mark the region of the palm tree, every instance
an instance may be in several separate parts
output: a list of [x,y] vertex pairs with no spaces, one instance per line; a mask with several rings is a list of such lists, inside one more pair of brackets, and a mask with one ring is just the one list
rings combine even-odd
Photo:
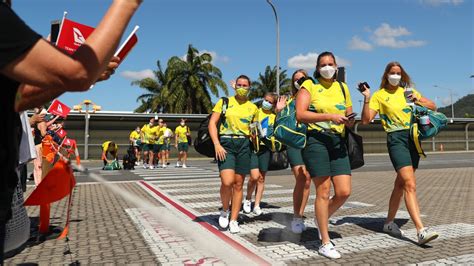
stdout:
[[[249,99],[254,101],[258,101],[262,99],[267,92],[276,92],[276,67],[271,68],[271,67],[267,65],[264,74],[260,73],[257,81],[252,82],[252,87],[249,95]],[[280,94],[288,93],[291,89],[290,84],[290,79],[288,79],[286,74],[286,70],[280,71]]]
[[166,73],[168,77],[167,95],[169,106],[169,112],[180,113],[209,113],[212,109],[211,94],[219,98],[219,87],[223,90],[226,95],[228,95],[227,86],[223,80],[221,71],[211,63],[212,59],[211,55],[207,53],[199,54],[198,50],[190,44],[185,59],[175,56],[169,59]]
[[167,112],[168,104],[167,100],[165,96],[166,95],[168,79],[166,73],[162,69],[160,61],[158,59],[157,64],[158,70],[154,71],[155,79],[151,78],[147,78],[140,80],[133,81],[131,85],[137,85],[141,88],[145,89],[148,93],[143,94],[137,98],[137,102],[141,103],[139,107],[135,109],[135,112],[154,112],[152,113]]

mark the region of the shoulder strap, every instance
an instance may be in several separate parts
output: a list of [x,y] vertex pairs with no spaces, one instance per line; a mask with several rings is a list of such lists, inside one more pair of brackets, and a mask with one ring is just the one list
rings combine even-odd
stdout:
[[340,87],[342,91],[344,98],[345,100],[346,98],[345,89],[344,88],[341,81],[338,81]]

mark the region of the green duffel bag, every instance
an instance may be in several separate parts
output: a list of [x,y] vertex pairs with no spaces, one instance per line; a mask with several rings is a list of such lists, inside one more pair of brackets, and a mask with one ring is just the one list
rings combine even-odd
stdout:
[[298,149],[304,148],[306,144],[306,137],[307,127],[304,123],[299,123],[296,119],[296,109],[295,100],[290,100],[285,108],[278,113],[275,121],[274,128],[273,136],[279,141],[285,145]]
[[113,160],[113,161],[109,163],[105,166],[104,166],[103,170],[120,170],[121,168],[119,162],[117,160]]

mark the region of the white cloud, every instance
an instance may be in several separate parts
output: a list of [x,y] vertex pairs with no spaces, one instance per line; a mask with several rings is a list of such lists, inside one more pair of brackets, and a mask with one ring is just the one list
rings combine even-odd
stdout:
[[354,50],[358,50],[369,51],[373,50],[373,45],[363,40],[359,37],[358,36],[354,36],[349,43],[349,49]]
[[[201,55],[205,53],[207,53],[211,55],[212,57],[212,62],[214,63],[218,62],[227,63],[231,60],[230,59],[228,56],[223,56],[216,54],[218,53],[214,51],[202,50],[198,52]],[[186,54],[182,56],[181,59],[186,60]]]
[[[301,69],[311,70],[315,69],[316,63],[317,58],[319,54],[317,53],[310,52],[304,55],[302,54],[299,54],[288,59],[287,63],[289,68],[297,68],[295,69],[303,68]],[[349,66],[351,65],[350,61],[347,60],[336,56],[336,61],[339,67],[340,66]]]
[[388,23],[383,23],[373,31],[368,27],[364,27],[364,31],[368,32],[370,41],[368,42],[362,39],[358,36],[353,36],[348,45],[348,48],[352,50],[358,50],[369,51],[373,50],[376,46],[381,47],[386,47],[396,49],[414,47],[419,47],[423,46],[427,44],[427,42],[423,40],[415,40],[411,39],[405,40],[401,38],[408,36],[410,36],[413,34],[406,28],[401,26],[395,27],[390,26]]
[[144,69],[146,70],[136,71],[124,71],[120,73],[121,76],[127,79],[134,80],[138,80],[146,78],[153,78],[155,77],[154,72],[150,69]]
[[458,5],[462,4],[465,1],[463,0],[420,0],[421,3],[427,5],[432,6],[436,6],[434,7],[440,6],[444,4],[457,6]]

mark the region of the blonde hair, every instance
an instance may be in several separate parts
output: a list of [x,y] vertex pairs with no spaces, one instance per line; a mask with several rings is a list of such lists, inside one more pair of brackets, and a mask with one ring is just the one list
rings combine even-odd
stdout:
[[298,91],[299,90],[295,87],[294,83],[294,79],[297,73],[301,73],[305,76],[304,77],[308,78],[308,74],[306,70],[302,69],[299,69],[295,71],[292,75],[291,81],[292,93],[294,96]]

